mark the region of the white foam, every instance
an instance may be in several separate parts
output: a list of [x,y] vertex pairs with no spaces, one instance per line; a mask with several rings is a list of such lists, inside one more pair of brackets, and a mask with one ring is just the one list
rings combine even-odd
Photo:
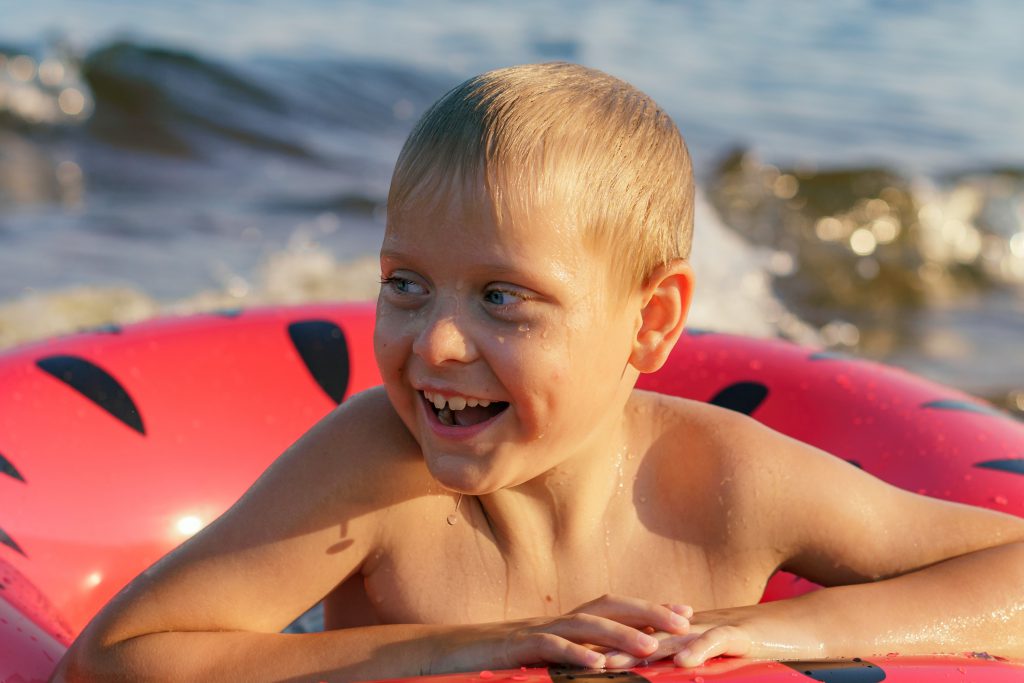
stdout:
[[821,343],[817,332],[787,309],[772,292],[769,264],[775,254],[770,250],[750,245],[726,225],[698,188],[695,207],[695,227],[691,263],[696,275],[696,287],[688,324],[693,327],[760,337],[783,337],[807,344]]

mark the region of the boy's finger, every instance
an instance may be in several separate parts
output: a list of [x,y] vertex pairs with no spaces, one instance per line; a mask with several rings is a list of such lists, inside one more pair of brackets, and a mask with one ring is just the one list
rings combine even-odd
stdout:
[[688,605],[674,604],[669,604],[667,603],[662,605],[687,619],[691,619],[693,617],[694,611],[692,607]]
[[674,661],[676,665],[687,668],[697,667],[710,658],[723,655],[742,656],[748,654],[750,647],[750,640],[744,631],[733,626],[726,625],[712,628],[695,638],[674,656]]
[[605,668],[605,655],[578,644],[563,640],[561,645],[552,645],[549,649],[550,654],[546,656],[541,657],[551,663],[564,664],[596,669]]
[[659,643],[658,639],[637,629],[617,621],[586,613],[576,613],[559,619],[543,627],[546,633],[556,635],[576,643],[587,643],[617,651],[623,651],[639,657],[645,657],[658,649]]
[[515,664],[535,664],[538,660],[553,664],[560,664],[578,666],[585,668],[605,668],[605,655],[573,642],[549,633],[537,634],[537,637],[530,646],[516,653]]
[[659,646],[656,651],[642,658],[638,658],[623,652],[613,651],[606,652],[606,667],[624,669],[633,667],[644,661],[651,662],[660,660],[673,655],[700,636],[694,635],[674,635],[662,632],[653,634],[659,641]]
[[605,596],[580,607],[575,611],[599,616],[632,626],[638,627],[651,626],[659,630],[679,634],[689,632],[689,617],[683,616],[688,608],[682,605],[679,612],[669,606],[656,604],[645,600],[616,596]]
[[626,653],[615,651],[605,652],[605,667],[609,669],[627,669],[636,666],[641,660]]

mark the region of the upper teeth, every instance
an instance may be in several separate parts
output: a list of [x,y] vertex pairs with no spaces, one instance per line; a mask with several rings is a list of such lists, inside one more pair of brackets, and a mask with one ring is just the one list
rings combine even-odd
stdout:
[[437,410],[442,410],[447,406],[449,409],[458,411],[467,407],[488,407],[492,401],[468,397],[458,396],[445,397],[440,394],[424,391],[423,393],[426,399],[433,404]]

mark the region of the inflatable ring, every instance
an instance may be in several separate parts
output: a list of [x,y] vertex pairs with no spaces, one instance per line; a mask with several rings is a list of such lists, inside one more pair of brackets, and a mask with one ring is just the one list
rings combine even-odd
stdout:
[[[346,397],[380,382],[372,351],[373,306],[366,304],[335,304],[218,313],[152,321],[127,327],[105,327],[16,349],[0,355],[0,603],[0,681],[46,680],[69,642],[108,599],[140,571],[226,509],[290,443]],[[896,485],[925,494],[1024,515],[1024,425],[970,397],[887,367],[783,343],[689,330],[662,371],[642,378],[643,388],[700,399],[752,415],[772,427],[828,451]],[[463,683],[484,679],[544,682],[601,679],[744,680],[931,681],[945,678],[993,681],[1024,680],[1024,665],[978,654],[958,657],[888,657],[840,662],[786,663],[718,660],[696,670],[676,670],[666,664],[620,673],[536,669],[435,677]],[[764,599],[775,599],[811,590],[813,585],[780,573],[770,581]]]

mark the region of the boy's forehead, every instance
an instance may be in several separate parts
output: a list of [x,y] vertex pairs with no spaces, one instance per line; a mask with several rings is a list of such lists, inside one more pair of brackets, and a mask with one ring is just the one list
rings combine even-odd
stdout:
[[446,234],[453,238],[461,236],[498,242],[512,242],[522,245],[527,240],[545,240],[551,247],[557,244],[574,248],[581,246],[582,236],[568,213],[549,202],[544,207],[526,197],[513,195],[511,191],[500,190],[496,192],[502,205],[496,206],[493,194],[482,181],[475,182],[435,184],[429,187],[422,187],[410,194],[402,205],[389,208],[386,230],[387,238],[414,239],[418,233]]

